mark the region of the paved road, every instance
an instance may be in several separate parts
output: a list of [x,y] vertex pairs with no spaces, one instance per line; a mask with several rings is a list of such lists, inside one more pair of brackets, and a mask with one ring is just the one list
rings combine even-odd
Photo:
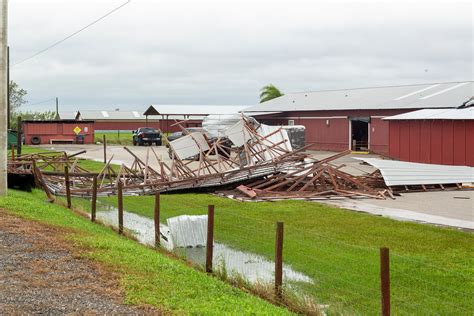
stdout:
[[[406,219],[419,220],[439,224],[445,219],[454,219],[453,226],[457,226],[455,221],[466,221],[467,226],[474,225],[474,191],[456,191],[444,192],[438,191],[436,192],[410,193],[404,194],[394,200],[389,199],[385,200],[367,200],[359,201],[349,200],[351,203],[344,203],[343,207],[356,210],[376,210],[375,213],[380,212],[382,214],[391,214],[397,209],[396,216],[391,216],[401,218],[399,211],[410,211],[420,214],[411,214],[406,212]],[[334,161],[333,165],[345,165],[342,170],[354,175],[359,175],[372,172],[375,170],[372,166],[364,164],[352,157],[378,157],[375,155],[363,155],[351,154]],[[44,148],[65,151],[72,153],[82,150],[88,151],[80,157],[101,161],[103,160],[103,147],[99,145],[43,145]],[[134,158],[120,146],[108,146],[108,156],[114,155],[113,162],[117,164],[124,163],[128,165],[132,163]],[[145,161],[149,147],[135,147],[131,146],[129,148],[141,159]],[[166,148],[162,146],[158,147],[154,146],[153,148],[159,157],[165,161],[169,161],[169,159]],[[309,153],[314,157],[318,159],[323,159],[335,154],[334,152],[310,151]],[[150,166],[154,167],[158,167],[156,160],[150,151]],[[437,218],[424,217],[423,214],[431,216],[437,216]]]

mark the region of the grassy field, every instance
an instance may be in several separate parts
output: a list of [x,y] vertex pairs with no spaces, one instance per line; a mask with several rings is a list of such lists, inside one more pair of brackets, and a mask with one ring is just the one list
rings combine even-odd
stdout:
[[[103,137],[105,134],[108,145],[109,144],[116,144],[125,145],[129,146],[132,145],[132,135],[131,131],[125,132],[127,131],[119,131],[121,132],[113,131],[109,131],[107,132],[95,132],[94,137],[94,142],[98,142],[102,143],[103,141]],[[166,138],[163,138],[162,142],[165,146],[167,142]],[[168,136],[168,132],[163,135]]]
[[108,145],[109,144],[133,145],[132,144],[132,135],[131,131],[125,132],[127,131],[109,131],[107,132],[95,132],[94,135],[94,142],[98,142],[102,143],[103,141],[103,137],[105,134]]
[[[206,214],[208,204],[216,205],[216,239],[236,248],[261,254],[273,260],[276,221],[283,221],[285,225],[284,262],[313,278],[315,284],[298,284],[300,288],[317,299],[318,303],[330,304],[330,311],[338,313],[379,314],[380,308],[379,271],[379,246],[389,247],[391,252],[392,309],[395,314],[420,314],[469,315],[473,312],[474,234],[450,229],[399,221],[335,208],[312,202],[290,201],[251,203],[240,202],[204,194],[174,194],[162,196],[162,221],[169,217],[185,214]],[[125,197],[124,209],[152,218],[154,201],[152,196],[142,197]],[[107,203],[116,204],[116,197],[102,199]]]
[[120,275],[120,282],[124,289],[125,295],[125,303],[130,304],[156,306],[174,314],[213,314],[255,314],[270,315],[289,314],[286,310],[279,308],[248,294],[204,273],[188,267],[184,263],[118,235],[109,228],[92,223],[88,220],[58,205],[44,202],[44,193],[36,190],[31,193],[10,190],[8,196],[0,199],[0,207],[15,215],[31,220],[57,227],[63,228],[64,237],[74,243],[82,257],[98,261],[110,270]]

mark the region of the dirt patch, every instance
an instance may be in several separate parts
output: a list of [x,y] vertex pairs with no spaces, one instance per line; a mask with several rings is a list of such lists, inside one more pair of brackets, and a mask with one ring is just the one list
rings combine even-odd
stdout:
[[128,306],[123,304],[123,296],[115,276],[104,271],[98,264],[75,256],[70,246],[60,238],[60,230],[20,219],[7,214],[0,208],[0,314],[85,314],[89,315],[102,314],[160,314],[154,309]]

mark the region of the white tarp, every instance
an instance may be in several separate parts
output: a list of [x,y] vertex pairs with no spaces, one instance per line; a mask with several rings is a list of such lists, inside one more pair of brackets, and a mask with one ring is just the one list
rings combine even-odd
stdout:
[[208,144],[202,133],[198,132],[195,132],[188,135],[182,137],[170,142],[169,145],[180,159],[185,159],[199,154],[200,152],[209,150],[210,149]]
[[167,223],[170,233],[174,247],[188,247],[205,246],[207,239],[207,215],[192,216],[186,215],[182,215],[176,217],[168,218]]
[[379,169],[387,186],[408,185],[418,185],[468,183],[474,182],[474,168],[465,166],[455,166],[417,163],[371,158],[354,158],[360,160],[361,160]]
[[225,115],[211,115],[207,116],[203,119],[202,126],[205,131],[211,136],[209,137],[217,138],[225,136],[225,131],[230,127],[234,125],[239,122],[242,118],[242,114],[229,114]]

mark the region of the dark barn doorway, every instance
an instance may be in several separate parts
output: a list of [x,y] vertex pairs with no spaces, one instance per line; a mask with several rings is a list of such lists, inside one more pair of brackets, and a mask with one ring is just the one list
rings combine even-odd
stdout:
[[354,117],[350,118],[351,122],[351,150],[358,151],[369,151],[369,129],[370,117]]

